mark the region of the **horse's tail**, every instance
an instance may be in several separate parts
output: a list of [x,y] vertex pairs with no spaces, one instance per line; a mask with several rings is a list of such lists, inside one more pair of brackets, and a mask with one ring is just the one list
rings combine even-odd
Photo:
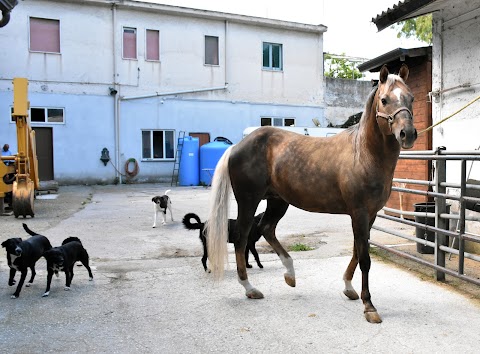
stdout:
[[212,181],[212,186],[209,203],[209,216],[208,220],[205,224],[207,243],[208,255],[212,272],[215,280],[223,278],[225,264],[228,259],[228,252],[227,248],[228,238],[228,228],[229,200],[231,185],[228,164],[233,145],[227,149],[217,164]]

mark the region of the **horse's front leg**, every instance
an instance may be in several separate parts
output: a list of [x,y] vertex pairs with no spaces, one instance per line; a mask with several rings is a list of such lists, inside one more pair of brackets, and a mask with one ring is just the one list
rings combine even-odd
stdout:
[[362,275],[362,285],[361,298],[365,307],[364,310],[364,315],[368,322],[373,323],[381,323],[382,321],[378,313],[371,300],[371,297],[369,289],[369,272],[371,264],[371,261],[369,253],[369,246],[368,242],[370,233],[370,229],[374,219],[369,221],[369,218],[365,215],[361,215],[359,216],[352,216],[352,225],[355,239],[354,243]]

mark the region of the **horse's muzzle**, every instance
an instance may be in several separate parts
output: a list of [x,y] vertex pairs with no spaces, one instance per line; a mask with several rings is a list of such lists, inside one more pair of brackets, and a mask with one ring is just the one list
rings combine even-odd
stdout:
[[409,126],[407,126],[400,130],[400,131],[397,137],[396,135],[397,140],[403,149],[408,149],[412,148],[417,138],[417,131],[413,125]]

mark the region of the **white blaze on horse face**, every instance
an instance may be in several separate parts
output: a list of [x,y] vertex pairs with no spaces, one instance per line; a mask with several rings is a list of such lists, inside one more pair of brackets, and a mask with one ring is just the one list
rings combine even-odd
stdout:
[[402,89],[397,87],[398,88],[396,88],[392,91],[395,96],[396,96],[399,103],[400,103],[401,97]]

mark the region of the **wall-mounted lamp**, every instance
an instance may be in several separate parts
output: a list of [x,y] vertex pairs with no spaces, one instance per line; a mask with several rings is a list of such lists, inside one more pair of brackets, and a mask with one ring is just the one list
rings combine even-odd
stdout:
[[110,95],[115,96],[118,92],[115,88],[111,87],[109,87]]
[[100,160],[104,163],[105,167],[110,160],[109,153],[109,152],[107,148],[103,148],[102,150]]

